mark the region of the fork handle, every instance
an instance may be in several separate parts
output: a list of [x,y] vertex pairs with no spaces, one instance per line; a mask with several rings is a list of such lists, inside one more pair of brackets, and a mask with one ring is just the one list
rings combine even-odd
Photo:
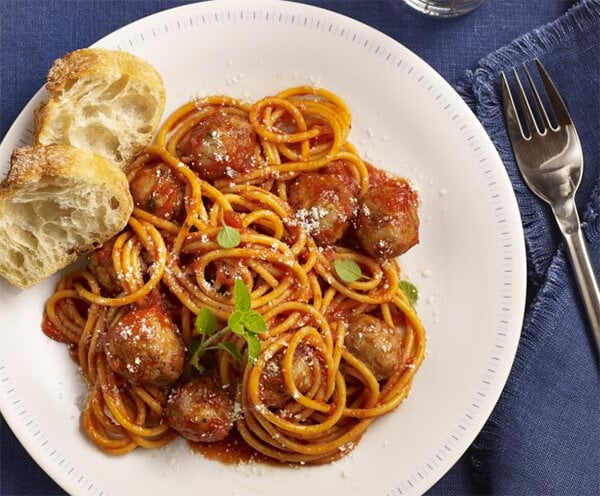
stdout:
[[566,226],[559,220],[562,232],[567,245],[569,254],[578,285],[589,319],[595,340],[598,356],[600,359],[600,291],[593,267],[590,260],[586,242],[575,210],[575,222],[568,222]]

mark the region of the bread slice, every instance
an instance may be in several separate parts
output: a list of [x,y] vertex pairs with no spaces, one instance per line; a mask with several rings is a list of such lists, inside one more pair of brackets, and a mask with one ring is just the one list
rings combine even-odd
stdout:
[[75,50],[55,61],[48,72],[46,86],[50,98],[37,108],[33,145],[64,144],[87,150],[93,150],[116,163],[123,168],[145,147],[151,143],[161,121],[165,105],[165,90],[162,77],[152,65],[138,57],[126,52],[94,48]]
[[31,287],[72,262],[80,255],[98,246],[117,233],[126,225],[133,208],[133,204],[126,176],[120,168],[106,159],[92,152],[61,145],[18,148],[13,152],[9,174],[5,181],[0,185],[0,275],[16,286],[23,288]]

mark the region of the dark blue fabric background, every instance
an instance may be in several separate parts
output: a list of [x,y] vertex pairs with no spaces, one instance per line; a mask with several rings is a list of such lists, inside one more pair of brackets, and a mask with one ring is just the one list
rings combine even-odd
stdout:
[[[508,386],[485,429],[463,458],[429,493],[438,495],[465,494],[600,494],[600,414],[600,383],[585,322],[555,226],[546,208],[531,196],[517,173],[506,138],[496,92],[497,72],[511,63],[527,60],[539,54],[561,88],[573,114],[586,152],[586,171],[578,202],[584,216],[596,266],[600,266],[600,204],[597,189],[600,165],[600,58],[600,0],[587,0],[585,12],[569,16],[561,26],[539,31],[509,46],[513,40],[561,16],[577,2],[566,0],[487,0],[477,11],[461,18],[443,20],[425,17],[404,6],[400,0],[324,0],[305,2],[348,15],[386,33],[418,54],[461,92],[487,128],[503,158],[514,185],[526,228],[529,267],[528,306],[524,335]],[[0,138],[4,135],[20,110],[43,83],[51,61],[69,51],[90,44],[115,29],[142,16],[189,2],[174,0],[49,0],[0,0]],[[0,418],[0,496],[23,496],[64,494],[29,457]]]
[[505,130],[497,86],[499,71],[539,57],[553,78],[568,106],[581,137],[585,160],[584,176],[576,198],[593,265],[600,274],[600,0],[581,2],[558,21],[519,39],[489,56],[460,83],[460,92],[472,106],[495,143],[511,179],[521,211],[527,248],[529,305],[527,309],[519,349],[509,380],[494,412],[470,451],[471,473],[481,490],[498,494],[521,494],[594,495],[600,492],[600,414],[600,387],[599,362],[566,255],[549,208],[526,188],[518,171]]

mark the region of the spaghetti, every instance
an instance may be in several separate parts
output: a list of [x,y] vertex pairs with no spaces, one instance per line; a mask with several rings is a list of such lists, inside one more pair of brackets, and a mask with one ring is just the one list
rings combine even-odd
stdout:
[[[186,103],[169,117],[157,135],[156,144],[143,152],[127,171],[136,206],[126,229],[91,255],[89,265],[64,277],[47,303],[43,328],[50,337],[67,343],[90,389],[81,424],[92,442],[109,454],[124,454],[138,447],[159,448],[180,435],[197,442],[239,439],[262,457],[288,463],[325,463],[347,454],[374,420],[396,408],[407,395],[424,355],[425,333],[413,305],[401,287],[401,272],[395,256],[417,242],[416,196],[406,181],[366,164],[348,140],[352,115],[342,99],[325,89],[299,86],[250,104],[219,95]],[[251,342],[232,330],[231,318],[240,303],[233,297],[236,280],[250,293],[247,311],[260,316],[267,330],[256,334],[260,346],[252,356]],[[196,317],[207,312],[222,330],[211,338],[212,345],[198,355],[199,330]],[[222,243],[224,227],[238,235],[234,243]],[[359,271],[352,277],[343,276],[339,262]],[[200,416],[205,427],[193,422]]]

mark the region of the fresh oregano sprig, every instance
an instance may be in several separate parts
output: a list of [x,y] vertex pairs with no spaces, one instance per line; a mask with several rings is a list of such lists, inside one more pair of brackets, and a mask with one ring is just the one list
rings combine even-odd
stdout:
[[204,371],[201,359],[207,351],[220,349],[226,351],[238,361],[242,361],[242,354],[234,343],[220,340],[228,333],[232,333],[245,339],[247,346],[248,363],[253,365],[258,357],[260,350],[260,340],[257,335],[266,332],[267,328],[265,320],[259,313],[251,309],[251,298],[250,293],[241,279],[236,279],[234,286],[234,310],[228,318],[227,325],[218,331],[218,322],[212,311],[206,307],[202,308],[196,317],[194,333],[199,337],[190,344],[190,364],[200,372]]
[[419,295],[418,288],[417,290],[416,286],[407,280],[401,280],[399,283],[399,287],[403,292],[406,296],[410,304],[413,306],[417,303]]

